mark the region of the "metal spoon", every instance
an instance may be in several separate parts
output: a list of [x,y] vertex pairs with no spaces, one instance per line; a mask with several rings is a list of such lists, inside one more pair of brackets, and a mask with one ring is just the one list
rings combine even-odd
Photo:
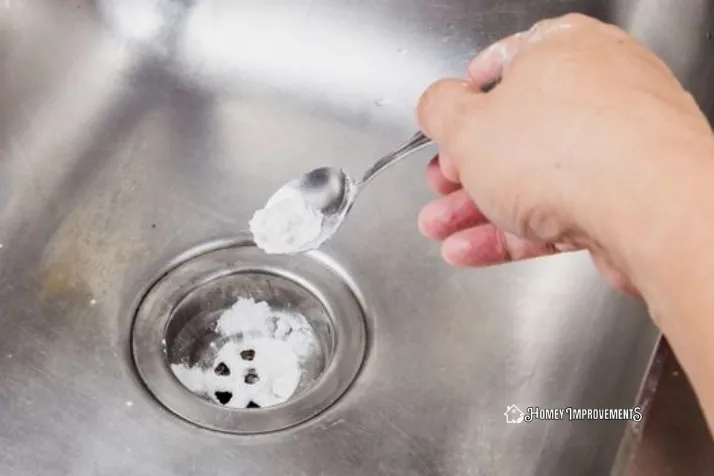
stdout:
[[341,169],[333,167],[322,167],[314,169],[304,175],[285,184],[276,194],[287,187],[297,189],[311,207],[321,212],[324,216],[320,235],[309,243],[300,246],[296,252],[302,252],[318,248],[339,229],[359,194],[371,180],[386,169],[413,153],[433,142],[419,131],[411,139],[399,146],[394,150],[375,162],[364,174],[360,180],[355,180]]

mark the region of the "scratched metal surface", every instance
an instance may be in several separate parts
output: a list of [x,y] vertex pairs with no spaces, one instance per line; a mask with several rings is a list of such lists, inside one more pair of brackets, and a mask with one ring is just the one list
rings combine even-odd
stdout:
[[625,422],[538,422],[507,426],[503,413],[508,406],[627,408],[635,401],[658,337],[640,304],[611,292],[598,278],[586,255],[578,254],[479,271],[450,269],[440,261],[438,248],[417,235],[415,220],[419,206],[431,198],[422,178],[427,154],[409,160],[370,185],[344,229],[325,250],[351,273],[368,303],[370,334],[368,359],[353,388],[338,404],[305,426],[252,441],[201,430],[171,415],[151,398],[134,375],[128,346],[133,304],[156,271],[177,254],[198,243],[244,230],[250,215],[279,184],[309,168],[328,163],[356,172],[414,130],[413,104],[427,83],[445,75],[460,75],[470,57],[498,37],[527,28],[535,19],[578,10],[621,23],[659,51],[705,106],[711,106],[712,64],[705,53],[711,13],[708,1],[474,0],[114,1],[1,0],[0,5],[0,403],[0,473],[4,476],[175,475],[601,475],[609,473],[625,428]]

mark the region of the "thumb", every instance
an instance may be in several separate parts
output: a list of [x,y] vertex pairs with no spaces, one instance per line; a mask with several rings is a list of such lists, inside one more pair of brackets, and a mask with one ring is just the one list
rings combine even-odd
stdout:
[[443,79],[432,84],[421,96],[417,109],[417,117],[418,123],[423,132],[441,146],[448,148],[448,144],[453,141],[462,133],[466,126],[482,108],[482,104],[486,99],[486,95],[476,89],[467,81],[455,79]]

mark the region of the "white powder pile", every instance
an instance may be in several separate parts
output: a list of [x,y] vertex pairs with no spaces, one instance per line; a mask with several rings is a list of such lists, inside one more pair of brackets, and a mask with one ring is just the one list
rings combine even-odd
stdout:
[[324,219],[324,215],[309,204],[298,190],[290,187],[284,187],[272,196],[264,208],[255,212],[249,224],[256,245],[268,254],[287,254],[301,251],[320,236]]
[[289,399],[297,390],[302,374],[301,364],[314,350],[317,343],[309,323],[303,316],[295,314],[281,314],[273,312],[267,303],[242,298],[222,314],[217,323],[216,331],[230,339],[218,350],[212,368],[189,367],[184,364],[172,364],[172,370],[182,384],[194,393],[207,396],[216,402],[232,408],[246,408],[251,402],[262,407],[274,406]]
[[313,346],[317,344],[310,325],[302,315],[296,314],[276,314],[270,307],[267,302],[241,298],[229,309],[223,312],[216,326],[218,332],[225,336],[242,336],[244,341],[252,339],[268,338],[286,342],[291,350],[300,358],[305,358],[312,352]]
[[266,335],[268,332],[268,321],[271,315],[271,311],[267,302],[261,301],[256,302],[253,298],[239,299],[234,303],[232,307],[223,312],[217,323],[216,328],[222,335],[227,336],[241,334],[250,336],[253,335]]

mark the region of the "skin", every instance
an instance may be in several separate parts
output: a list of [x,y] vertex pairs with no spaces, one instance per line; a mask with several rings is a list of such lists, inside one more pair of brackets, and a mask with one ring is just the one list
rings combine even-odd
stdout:
[[[667,66],[642,44],[617,27],[580,15],[573,14],[537,23],[530,31],[504,39],[488,48],[471,62],[466,79],[447,79],[436,82],[423,94],[418,107],[418,120],[423,131],[439,145],[440,154],[427,166],[427,182],[441,197],[421,209],[419,227],[424,236],[441,242],[443,259],[455,266],[486,266],[561,252],[586,249],[604,278],[619,290],[643,297],[654,320],[669,341],[691,381],[712,430],[714,424],[714,253],[708,252],[714,230],[708,217],[714,216],[714,137],[707,119]],[[500,84],[485,94],[480,89],[500,78]]]

